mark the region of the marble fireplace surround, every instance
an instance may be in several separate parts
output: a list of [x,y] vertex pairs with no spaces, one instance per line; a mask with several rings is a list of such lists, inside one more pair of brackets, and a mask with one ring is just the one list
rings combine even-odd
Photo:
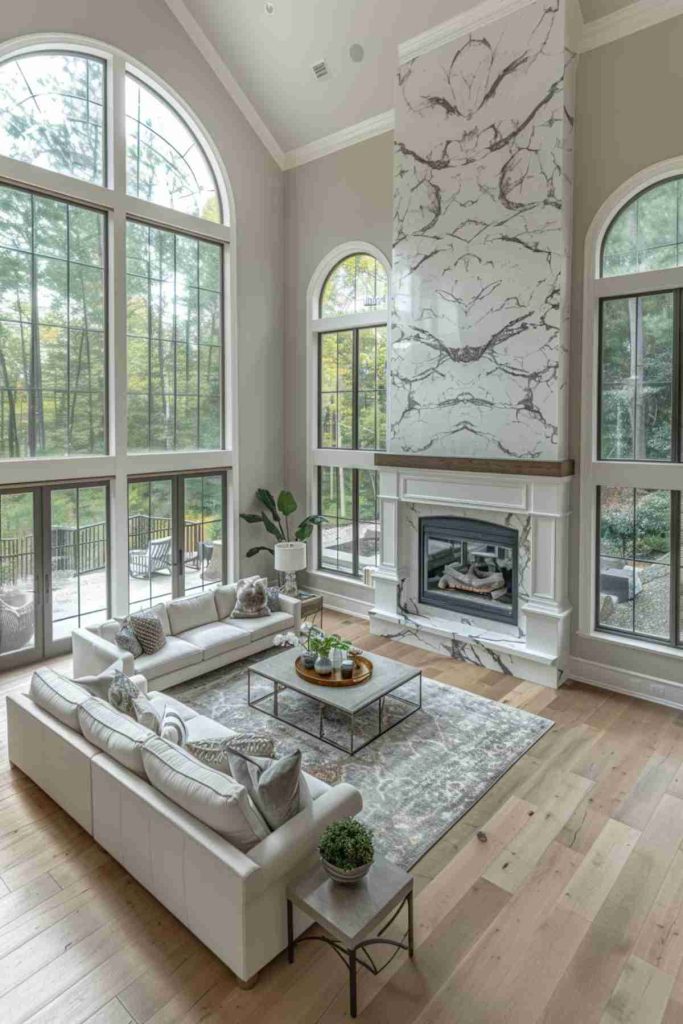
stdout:
[[[371,629],[374,634],[398,637],[426,649],[552,687],[561,685],[568,641],[571,612],[567,594],[568,560],[568,525],[571,477],[512,476],[504,473],[459,472],[382,466],[378,468],[381,530],[381,562],[374,578],[374,606],[370,613]],[[419,603],[419,518],[438,515],[453,515],[511,527],[518,531],[519,622],[515,625],[492,621]]]

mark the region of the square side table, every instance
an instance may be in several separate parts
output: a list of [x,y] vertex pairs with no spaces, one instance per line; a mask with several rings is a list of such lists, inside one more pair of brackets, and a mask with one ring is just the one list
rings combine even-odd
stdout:
[[[361,965],[373,974],[377,974],[384,968],[377,968],[367,948],[373,945],[384,944],[407,950],[412,959],[414,952],[413,878],[403,870],[379,855],[365,878],[355,885],[345,885],[333,882],[320,864],[288,885],[287,895],[288,957],[290,963],[294,962],[295,945],[304,941],[322,941],[333,947],[349,970],[350,1014],[353,1019],[357,1016],[357,965]],[[293,910],[295,906],[326,931],[329,936],[301,936],[295,940],[293,929]],[[386,931],[406,905],[408,920],[407,943],[383,937]],[[378,926],[393,909],[395,911],[388,922],[377,932]]]

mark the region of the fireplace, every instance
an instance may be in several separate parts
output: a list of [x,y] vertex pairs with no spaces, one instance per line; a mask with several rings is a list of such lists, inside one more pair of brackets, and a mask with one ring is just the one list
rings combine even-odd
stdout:
[[419,601],[462,614],[517,624],[518,533],[515,529],[469,518],[440,517],[421,517],[419,523]]

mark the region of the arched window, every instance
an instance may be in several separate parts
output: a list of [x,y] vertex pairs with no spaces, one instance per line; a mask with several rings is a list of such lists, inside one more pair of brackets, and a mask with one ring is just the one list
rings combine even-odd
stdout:
[[[0,603],[20,611],[0,615],[0,665],[67,650],[72,628],[101,620],[112,607],[117,614],[222,582],[228,569],[227,518],[224,286],[229,240],[227,187],[212,145],[183,102],[117,50],[62,39],[49,46],[18,46],[0,61],[0,522]],[[4,623],[16,620],[25,626],[7,637]],[[109,557],[110,536],[117,549],[116,561]]]
[[328,523],[319,528],[318,543],[319,569],[360,578],[379,561],[379,530],[377,474],[374,468],[374,452],[386,449],[386,402],[388,273],[381,254],[346,246],[329,256],[319,269],[320,287],[313,289],[313,333],[316,361],[315,437],[313,441],[313,460],[317,465],[313,489],[315,510],[328,517]]
[[[681,550],[681,475],[683,318],[683,177],[672,177],[649,184],[639,176],[640,189],[626,186],[627,202],[608,201],[609,213],[599,215],[589,235],[587,255],[598,271],[586,287],[587,316],[584,349],[585,396],[597,396],[590,410],[585,405],[582,465],[582,546],[594,551],[593,596],[583,595],[582,629],[605,632],[640,643],[651,641],[677,646],[683,645],[683,621],[678,598],[683,580]],[[589,542],[591,523],[597,523],[594,542]],[[595,347],[591,350],[590,337],[595,328]]]

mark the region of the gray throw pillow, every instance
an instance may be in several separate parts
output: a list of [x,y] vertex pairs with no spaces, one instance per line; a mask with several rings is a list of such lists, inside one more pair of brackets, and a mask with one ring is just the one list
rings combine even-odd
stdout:
[[116,674],[120,669],[116,666],[122,664],[118,662],[96,675],[92,675],[80,677],[75,681],[92,695],[108,702],[109,690]]
[[185,722],[179,713],[173,708],[167,705],[164,710],[163,716],[161,720],[159,735],[164,739],[179,746],[184,746],[187,736],[187,727]]
[[136,638],[140,644],[144,654],[154,654],[167,643],[162,622],[152,611],[145,611],[135,613],[129,616],[129,622]]
[[311,802],[307,786],[301,774],[301,752],[299,750],[276,761],[253,759],[236,751],[229,754],[230,773],[236,782],[244,787],[271,830],[274,831],[295,815]]
[[107,694],[107,700],[114,708],[131,717],[134,717],[134,707],[133,703],[134,699],[143,695],[137,683],[134,682],[122,672],[117,670],[115,672]]
[[123,650],[129,652],[135,657],[142,655],[143,651],[142,645],[137,638],[129,620],[126,620],[114,637],[116,645]]
[[248,756],[272,760],[276,757],[274,743],[271,737],[264,733],[242,733],[227,737],[190,741],[186,742],[186,749],[202,763],[230,775],[229,757],[231,750]]
[[266,587],[262,580],[248,580],[237,583],[236,604],[231,614],[231,618],[249,618],[266,617],[272,614],[267,603]]
[[271,613],[280,611],[280,590],[278,587],[272,586],[266,588],[266,598],[268,607]]
[[141,693],[138,697],[134,697],[132,701],[133,710],[132,714],[138,723],[149,729],[159,736],[161,725],[161,716],[147,696]]

